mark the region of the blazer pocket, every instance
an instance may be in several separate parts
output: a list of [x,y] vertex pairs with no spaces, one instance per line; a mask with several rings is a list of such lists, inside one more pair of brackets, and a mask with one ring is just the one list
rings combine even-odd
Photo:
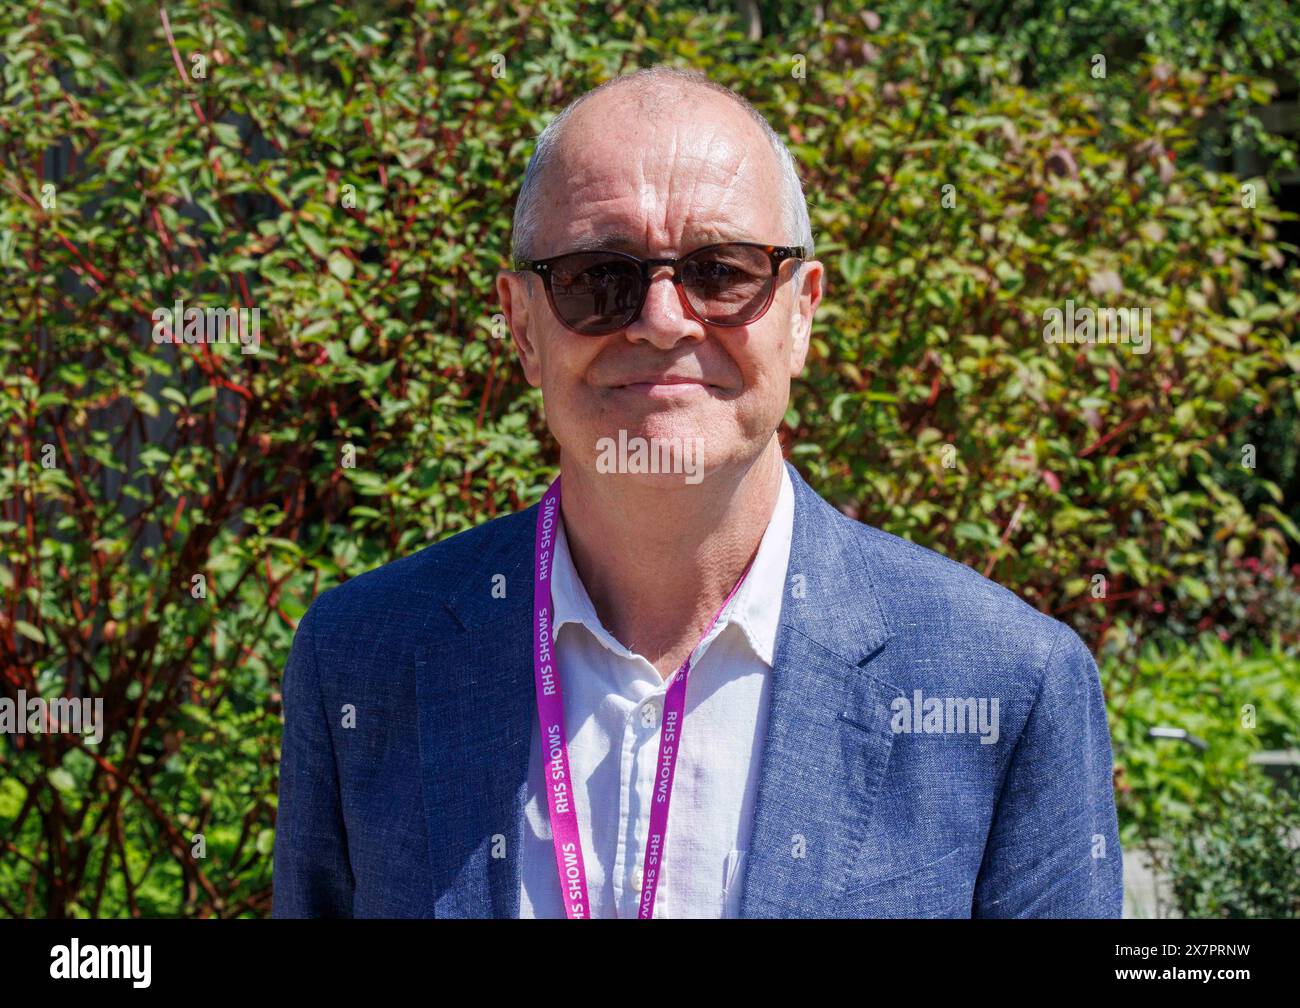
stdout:
[[932,874],[934,870],[955,860],[963,849],[960,845],[941,857],[895,873],[884,878],[863,882],[850,881],[845,887],[845,894],[851,896],[870,893],[874,889],[887,885],[898,884],[927,872]]

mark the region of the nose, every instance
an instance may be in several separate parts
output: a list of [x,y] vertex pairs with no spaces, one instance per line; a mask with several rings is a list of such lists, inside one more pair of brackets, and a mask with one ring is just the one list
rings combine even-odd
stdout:
[[684,339],[701,340],[704,335],[704,327],[691,316],[683,301],[684,295],[673,282],[672,271],[667,265],[651,269],[650,282],[640,316],[627,330],[627,338],[632,341],[646,341],[662,349],[669,349]]

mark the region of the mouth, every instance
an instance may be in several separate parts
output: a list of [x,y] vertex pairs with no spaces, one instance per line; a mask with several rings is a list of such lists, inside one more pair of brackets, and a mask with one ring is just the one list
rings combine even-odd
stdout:
[[719,387],[702,381],[683,379],[665,379],[654,381],[643,381],[614,386],[616,390],[652,398],[669,398],[708,394]]

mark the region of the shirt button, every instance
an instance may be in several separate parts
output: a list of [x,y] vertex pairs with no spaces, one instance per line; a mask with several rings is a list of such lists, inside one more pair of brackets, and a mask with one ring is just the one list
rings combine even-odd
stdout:
[[645,703],[641,709],[641,720],[644,727],[649,728],[656,727],[658,716],[657,706],[652,703]]
[[643,886],[643,869],[639,866],[634,868],[630,875],[629,882],[633,890],[640,892]]

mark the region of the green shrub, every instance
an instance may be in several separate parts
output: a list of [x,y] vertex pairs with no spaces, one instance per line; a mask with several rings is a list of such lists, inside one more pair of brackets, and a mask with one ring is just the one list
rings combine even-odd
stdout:
[[[1300,658],[1260,644],[1248,649],[1226,646],[1214,635],[1205,635],[1195,644],[1162,653],[1152,646],[1134,663],[1113,659],[1101,666],[1113,742],[1117,799],[1122,843],[1127,846],[1153,839],[1167,840],[1186,835],[1201,813],[1215,798],[1253,773],[1249,761],[1253,752],[1300,747]],[[1206,745],[1204,749],[1182,740],[1149,736],[1152,728],[1179,728]]]
[[[1224,552],[1212,552],[1207,557],[1201,579],[1206,589],[1203,597],[1187,599],[1178,610],[1169,614],[1153,638],[1169,647],[1175,647],[1203,632],[1212,632],[1222,640],[1239,642],[1273,640],[1278,648],[1294,655],[1300,655],[1300,563],[1286,568],[1281,560],[1262,564],[1258,557],[1233,557]],[[1152,606],[1156,616],[1164,610],[1163,602]]]
[[[1186,72],[1140,85],[1123,124],[1109,120],[1088,85],[1071,80],[1043,94],[1004,87],[979,109],[943,107],[904,59],[881,55],[852,74],[831,118],[799,124],[808,160],[817,149],[837,151],[813,172],[821,255],[835,263],[823,326],[791,413],[793,452],[821,490],[856,516],[968,563],[1076,626],[1087,638],[1127,654],[1168,620],[1212,600],[1203,575],[1215,554],[1284,563],[1297,530],[1276,499],[1249,508],[1223,486],[1227,473],[1243,471],[1240,433],[1229,420],[1234,408],[1263,406],[1294,393],[1296,296],[1266,266],[1281,259],[1238,233],[1243,226],[1267,245],[1271,226],[1240,204],[1239,181],[1186,161],[1197,115],[1233,88],[1222,75]],[[1116,285],[1097,302],[1151,305],[1156,332],[1146,355],[1044,343],[1044,312]],[[951,211],[937,197],[949,183],[959,195]]]
[[1191,829],[1176,840],[1167,858],[1156,861],[1168,874],[1176,903],[1183,918],[1300,918],[1300,794],[1295,787],[1273,786],[1258,771],[1246,780],[1232,783],[1198,814]]

